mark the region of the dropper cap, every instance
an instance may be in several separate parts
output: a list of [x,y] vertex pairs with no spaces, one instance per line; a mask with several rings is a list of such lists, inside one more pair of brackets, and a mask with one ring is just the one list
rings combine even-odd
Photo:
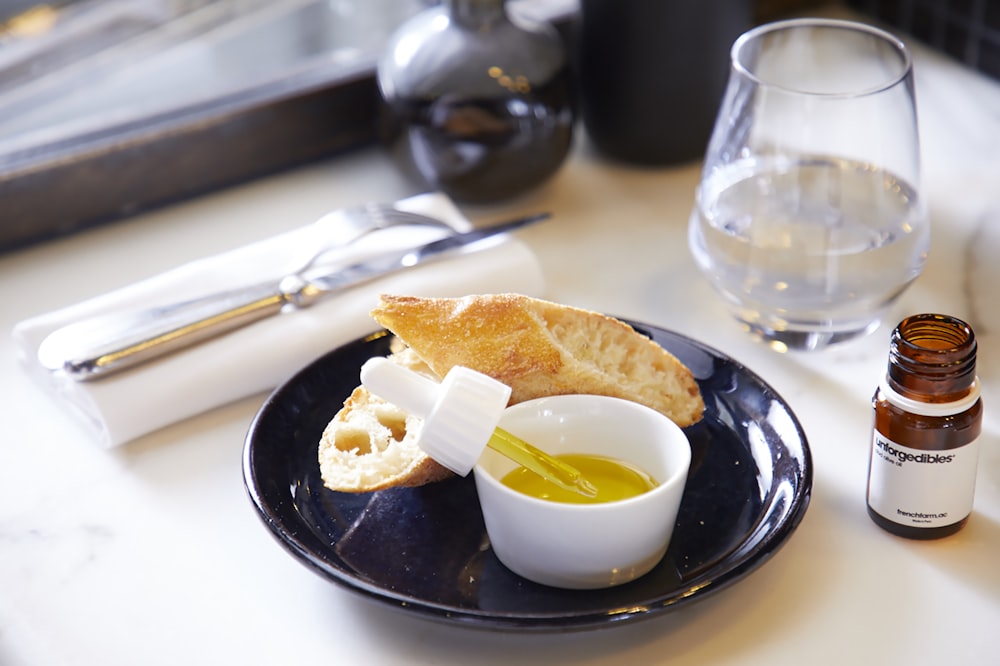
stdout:
[[432,380],[382,357],[374,357],[365,362],[361,369],[361,382],[369,392],[424,420],[419,439],[419,446],[437,462],[459,475],[466,476],[475,465],[491,438],[510,398],[510,387],[486,375],[461,366],[452,367],[440,384]]

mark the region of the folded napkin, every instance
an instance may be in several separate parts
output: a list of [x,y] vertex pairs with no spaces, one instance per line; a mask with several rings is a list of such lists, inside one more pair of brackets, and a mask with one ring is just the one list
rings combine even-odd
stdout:
[[[545,282],[536,258],[524,244],[510,236],[480,251],[455,256],[422,265],[364,284],[300,310],[283,313],[171,355],[122,372],[86,382],[78,382],[61,371],[48,371],[38,362],[37,349],[48,334],[62,326],[93,315],[153,307],[278,278],[294,270],[321,241],[319,226],[311,224],[225,253],[194,261],[153,277],[66,308],[18,323],[13,332],[21,363],[79,415],[97,440],[107,447],[116,446],[163,427],[229,402],[274,388],[300,368],[330,350],[374,331],[378,327],[368,314],[381,293],[447,297],[475,293],[516,292],[539,296]],[[340,260],[351,262],[390,248],[412,246],[445,235],[446,229],[408,227],[384,229],[351,245]],[[432,192],[396,202],[398,208],[432,215],[460,231],[472,228],[447,196]]]

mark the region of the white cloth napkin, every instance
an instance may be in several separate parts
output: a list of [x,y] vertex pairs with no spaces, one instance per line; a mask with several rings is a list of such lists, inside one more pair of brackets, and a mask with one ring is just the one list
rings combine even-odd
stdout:
[[[328,351],[377,330],[377,325],[368,314],[381,293],[447,297],[476,293],[517,292],[539,297],[545,283],[536,257],[524,244],[510,236],[488,248],[405,270],[329,298],[310,307],[272,317],[218,338],[123,372],[87,382],[76,381],[61,371],[46,371],[37,360],[37,348],[49,333],[64,325],[93,315],[165,304],[279,277],[294,269],[319,242],[317,225],[308,225],[247,246],[185,264],[167,272],[71,306],[21,322],[12,331],[22,364],[80,416],[97,441],[110,448],[212,408],[276,387],[296,371]],[[446,230],[400,227],[377,232],[353,245],[346,259],[353,261],[389,247],[406,247],[445,235]],[[433,192],[396,202],[398,208],[433,215],[460,231],[472,228],[447,196]]]

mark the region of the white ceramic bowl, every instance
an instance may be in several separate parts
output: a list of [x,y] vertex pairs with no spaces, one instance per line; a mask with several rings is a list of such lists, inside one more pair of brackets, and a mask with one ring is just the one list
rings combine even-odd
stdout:
[[648,492],[626,500],[595,504],[570,504],[539,499],[520,493],[501,483],[500,479],[518,465],[488,447],[473,470],[491,546],[502,564],[523,577],[542,584],[564,588],[587,589],[608,587],[628,582],[650,571],[663,557],[671,538],[691,459],[690,445],[682,430],[668,418],[640,404],[616,398],[587,395],[563,395],[528,401],[507,409],[498,425],[550,454],[573,453],[604,455],[628,462],[649,473],[660,484]]

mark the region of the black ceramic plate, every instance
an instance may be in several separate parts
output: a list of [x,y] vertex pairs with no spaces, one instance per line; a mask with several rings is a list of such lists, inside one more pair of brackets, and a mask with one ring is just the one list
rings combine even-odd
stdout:
[[692,463],[671,546],[660,564],[644,577],[619,587],[594,591],[561,590],[532,583],[505,569],[489,548],[471,475],[414,489],[396,489],[366,494],[337,493],[324,488],[318,471],[317,446],[322,430],[358,382],[360,365],[371,356],[389,354],[389,336],[378,335],[338,348],[302,370],[267,399],[248,430],[243,461],[246,486],[257,511],[274,536],[298,559],[324,577],[365,596],[409,612],[461,625],[512,630],[571,630],[614,625],[667,612],[724,589],[761,565],[782,545],[801,521],[809,502],[812,471],[807,441],[797,420],[785,402],[764,381],[737,362],[689,338],[650,326],[632,323],[683,361],[695,374],[707,404],[704,420],[686,430],[692,446]]

